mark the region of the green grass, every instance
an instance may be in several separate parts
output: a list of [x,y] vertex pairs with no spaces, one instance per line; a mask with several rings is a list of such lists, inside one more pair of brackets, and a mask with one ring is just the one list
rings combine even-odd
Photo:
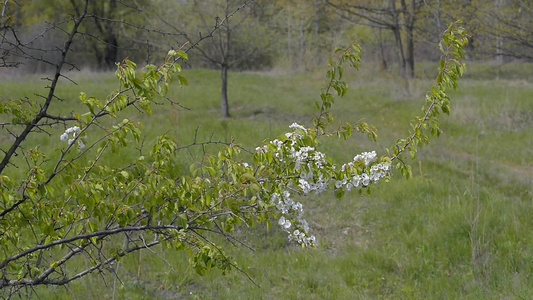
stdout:
[[[442,117],[443,134],[420,152],[413,164],[415,177],[408,181],[396,174],[390,182],[376,186],[371,195],[350,194],[337,201],[331,193],[301,199],[312,231],[320,240],[317,250],[301,249],[287,241],[286,236],[275,226],[268,231],[262,224],[254,228],[240,228],[236,235],[256,250],[226,245],[226,251],[238,261],[239,265],[260,287],[256,286],[237,270],[223,277],[217,270],[201,278],[188,266],[186,254],[159,249],[122,259],[118,269],[119,280],[109,273],[93,275],[65,287],[38,288],[41,297],[47,299],[97,299],[117,297],[127,299],[374,299],[525,299],[533,295],[533,197],[532,193],[533,177],[533,89],[531,65],[507,65],[473,64],[458,92],[451,92],[452,114]],[[233,139],[247,148],[252,148],[283,133],[294,120],[309,125],[315,112],[314,102],[324,81],[320,73],[285,75],[258,73],[231,73],[229,92],[232,119],[219,119],[219,73],[205,70],[184,71],[191,85],[177,89],[169,96],[190,110],[167,104],[154,107],[153,116],[129,116],[144,123],[147,143],[164,133],[175,136],[183,146],[193,141],[194,132],[198,128],[197,141],[215,140],[228,141]],[[337,124],[364,120],[378,127],[379,140],[375,144],[360,134],[345,142],[334,139],[324,140],[320,148],[338,162],[349,161],[356,153],[374,149],[381,153],[398,138],[405,136],[412,116],[420,112],[425,91],[432,82],[426,75],[436,66],[422,65],[422,77],[410,82],[408,91],[404,82],[392,75],[385,77],[366,68],[359,73],[347,72],[351,87],[347,96],[337,101],[333,109]],[[77,96],[81,90],[101,97],[116,86],[112,75],[90,74],[77,77],[79,87],[65,82],[60,94],[65,100],[55,111],[66,114],[75,109]],[[0,89],[7,95],[30,97],[45,84],[30,77],[16,82],[0,82]],[[59,140],[59,128],[50,138],[44,134],[27,143],[51,148]],[[184,169],[193,159],[186,151],[180,154]],[[10,140],[2,132],[2,146]],[[216,151],[219,146],[209,146],[207,151]],[[199,148],[192,155],[203,155]]]

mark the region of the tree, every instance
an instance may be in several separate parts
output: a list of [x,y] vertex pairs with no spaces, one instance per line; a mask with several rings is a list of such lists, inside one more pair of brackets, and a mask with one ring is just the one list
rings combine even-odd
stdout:
[[[150,2],[143,0],[106,0],[104,1],[94,1],[89,4],[86,21],[80,25],[77,39],[73,40],[71,50],[77,52],[76,56],[71,58],[70,63],[80,66],[95,66],[99,70],[107,71],[114,70],[120,56],[126,56],[137,59],[145,59],[136,55],[135,49],[139,48],[139,43],[144,43],[151,38],[151,33],[169,35],[162,32],[150,29],[137,20],[141,16],[141,11],[149,7]],[[69,30],[62,21],[72,15],[79,15],[84,3],[79,0],[46,0],[42,1],[28,0],[21,7],[15,2],[7,8],[15,12],[9,15],[17,25],[17,36],[19,41],[28,40],[31,45],[26,45],[25,55],[40,56],[44,57],[42,63],[53,65],[49,60],[53,60],[48,54],[54,51],[54,46],[63,39],[61,31],[48,30],[52,27],[61,28],[66,32]],[[134,34],[138,36],[139,40],[133,40]],[[38,35],[42,33],[46,35],[46,39]],[[39,49],[46,49],[46,51],[39,51]],[[143,36],[145,41],[141,41]]]
[[[173,79],[182,85],[186,81],[179,73],[179,62],[187,58],[187,52],[201,41],[196,42],[183,51],[170,50],[164,62],[158,66],[148,65],[139,71],[133,61],[123,60],[116,72],[119,88],[102,100],[80,92],[79,100],[83,108],[70,115],[52,114],[51,106],[62,105],[55,95],[59,84],[72,42],[83,22],[87,20],[90,0],[86,0],[83,7],[68,21],[70,29],[47,94],[38,99],[3,99],[0,105],[3,129],[13,137],[12,145],[2,146],[3,157],[0,163],[0,228],[2,255],[0,259],[0,286],[3,296],[28,296],[37,285],[64,285],[95,272],[103,272],[122,257],[136,251],[162,245],[178,251],[189,250],[193,266],[200,275],[215,267],[225,271],[239,268],[212,239],[212,235],[221,235],[232,240],[231,232],[241,223],[269,222],[273,218],[288,234],[290,239],[304,246],[314,246],[314,239],[303,216],[303,206],[292,199],[291,193],[307,194],[326,190],[329,182],[335,182],[335,195],[340,196],[351,189],[368,190],[380,180],[389,178],[392,162],[408,176],[411,168],[400,161],[400,155],[408,151],[414,156],[417,149],[428,140],[426,131],[439,134],[438,119],[439,111],[449,112],[449,100],[445,93],[447,87],[455,87],[465,65],[460,62],[467,40],[462,29],[451,26],[442,44],[443,54],[436,82],[427,96],[423,115],[418,117],[409,136],[391,147],[391,153],[378,158],[374,151],[357,155],[352,162],[337,167],[321,152],[316,149],[317,143],[328,136],[326,129],[332,119],[328,112],[334,101],[333,90],[339,97],[346,93],[347,86],[342,77],[344,62],[357,67],[360,60],[358,45],[337,50],[337,58],[330,61],[327,84],[317,102],[319,111],[311,128],[292,123],[288,133],[251,151],[248,165],[239,154],[247,152],[232,141],[212,156],[208,154],[185,170],[180,170],[174,157],[189,148],[217,142],[194,143],[179,147],[170,136],[161,136],[151,145],[145,145],[139,125],[128,118],[121,120],[117,118],[139,110],[149,113],[151,104],[157,99],[164,97]],[[45,153],[38,147],[27,147],[30,137],[45,133],[61,141],[57,150]],[[375,137],[375,131],[364,122],[355,126],[347,125],[337,131],[340,136],[348,137],[354,129]],[[135,159],[124,164],[116,162],[116,156],[127,153],[135,153]],[[219,29],[236,10],[219,21],[207,36]],[[84,267],[71,267],[75,261],[85,259],[90,263]]]
[[[270,34],[253,15],[257,13],[254,9],[255,5],[254,1],[227,0],[211,1],[204,1],[192,0],[177,4],[181,8],[182,14],[180,18],[168,18],[168,11],[160,11],[156,14],[171,30],[184,34],[188,42],[192,43],[194,37],[199,33],[201,37],[206,37],[208,40],[194,49],[209,67],[220,69],[221,79],[221,118],[230,118],[228,95],[228,70],[251,65],[260,67],[257,61],[268,60],[269,42]],[[240,14],[220,25],[221,16],[225,16],[237,9]],[[221,25],[221,29],[209,36],[203,36],[214,26]]]
[[394,0],[378,1],[343,1],[327,0],[328,4],[336,9],[337,13],[350,21],[372,27],[390,30],[393,33],[398,53],[398,60],[402,74],[413,78],[415,73],[414,42],[414,32],[417,15],[424,2],[423,0],[399,1]]
[[531,49],[533,38],[529,29],[533,26],[530,12],[533,11],[533,5],[532,1],[510,0],[480,1],[476,0],[469,1],[463,0],[448,0],[446,1],[429,1],[422,12],[419,22],[424,22],[419,34],[425,39],[436,42],[445,24],[453,20],[460,19],[464,21],[464,25],[471,34],[471,42],[468,48],[468,55],[473,58],[494,59],[500,62],[509,61],[515,59],[532,60]]
[[[89,8],[89,15],[92,22],[85,22],[86,28],[84,29],[94,35],[95,39],[90,39],[90,44],[97,62],[99,69],[106,70],[111,70],[115,69],[118,60],[119,42],[118,29],[114,21],[119,19],[119,5],[129,5],[116,0],[107,0],[105,1],[99,1],[91,2]],[[82,4],[72,1],[71,2],[73,7],[79,16]]]
[[481,27],[486,35],[488,41],[493,41],[489,44],[491,49],[496,54],[496,58],[502,62],[504,58],[511,59],[518,59],[533,60],[533,34],[531,30],[533,23],[531,16],[533,12],[533,1],[511,0],[496,0],[486,4],[481,10],[481,18],[483,26]]
[[320,58],[324,55],[323,51],[329,52],[332,42],[336,36],[335,31],[341,31],[333,25],[331,19],[332,13],[327,10],[323,1],[309,1],[299,0],[295,1],[278,0],[270,2],[271,11],[269,20],[265,20],[273,30],[277,31],[278,40],[277,47],[280,51],[279,55],[283,60],[283,64],[288,64],[290,68],[294,70],[303,69],[316,66],[320,63]]

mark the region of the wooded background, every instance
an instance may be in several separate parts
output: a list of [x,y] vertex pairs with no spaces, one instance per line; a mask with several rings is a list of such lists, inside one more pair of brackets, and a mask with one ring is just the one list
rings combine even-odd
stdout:
[[[374,60],[382,70],[394,70],[411,77],[416,75],[416,62],[439,59],[437,43],[443,31],[450,22],[460,18],[471,36],[467,55],[470,60],[494,60],[505,62],[520,59],[533,60],[533,0],[358,0],[257,0],[246,6],[207,41],[201,44],[191,56],[190,66],[238,70],[260,70],[278,68],[294,71],[308,70],[323,63],[333,48],[355,41],[362,45],[364,60]],[[115,68],[115,63],[126,58],[139,62],[151,63],[160,61],[169,48],[177,49],[213,28],[221,17],[245,2],[240,0],[183,0],[179,1],[157,0],[105,0],[92,2],[89,8],[90,20],[81,27],[83,35],[74,40],[73,55],[69,61],[72,65],[93,70],[109,70]],[[13,28],[2,32],[3,43],[0,55],[0,66],[5,67],[17,65],[21,71],[33,73],[45,72],[58,51],[57,44],[61,42],[70,25],[66,22],[82,5],[75,0],[30,0],[24,1],[2,0],[2,28]],[[29,56],[39,60],[24,64],[24,58]]]

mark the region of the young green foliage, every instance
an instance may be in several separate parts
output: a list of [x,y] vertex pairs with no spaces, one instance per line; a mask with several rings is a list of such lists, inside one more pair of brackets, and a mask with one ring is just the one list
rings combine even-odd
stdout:
[[413,122],[410,124],[412,129],[408,133],[408,137],[400,139],[388,150],[392,161],[398,159],[400,162],[395,165],[407,179],[412,176],[411,166],[407,164],[400,158],[402,153],[409,152],[412,159],[414,159],[419,148],[428,143],[429,136],[427,132],[434,136],[439,136],[441,132],[439,121],[439,116],[441,112],[448,114],[450,113],[450,100],[446,93],[446,88],[458,89],[458,79],[464,74],[466,67],[464,60],[465,47],[468,43],[468,37],[464,29],[458,25],[462,22],[458,21],[451,24],[443,34],[443,38],[439,45],[442,55],[439,63],[438,74],[431,89],[426,95],[426,102],[422,109],[423,115],[415,117]]
[[[157,98],[166,95],[173,79],[177,78],[180,84],[187,84],[185,78],[176,74],[181,70],[177,60],[188,58],[182,51],[170,51],[164,63],[159,66],[148,65],[138,73],[136,63],[126,60],[119,64],[116,73],[120,88],[102,100],[80,93],[80,101],[88,111],[73,114],[73,118],[60,120],[71,125],[59,138],[61,142],[56,152],[43,153],[36,149],[19,149],[27,158],[28,170],[19,182],[5,172],[0,173],[0,218],[2,256],[0,260],[0,287],[8,294],[25,286],[46,285],[62,285],[96,271],[101,271],[129,253],[159,245],[189,254],[191,264],[198,274],[204,274],[215,267],[225,272],[239,267],[225,253],[222,246],[214,242],[213,234],[232,239],[231,233],[241,224],[249,226],[274,219],[288,235],[289,239],[304,247],[316,247],[316,238],[310,234],[310,226],[303,217],[303,204],[295,201],[293,195],[319,194],[327,190],[332,182],[335,195],[339,198],[351,190],[367,191],[382,179],[390,180],[392,162],[404,151],[416,151],[416,146],[429,140],[424,131],[432,128],[437,135],[439,110],[449,112],[449,101],[444,88],[457,86],[457,80],[465,68],[460,61],[466,41],[464,31],[452,24],[445,34],[443,44],[444,54],[435,85],[428,95],[424,116],[418,117],[412,133],[392,148],[392,154],[378,157],[375,150],[358,154],[351,161],[339,166],[325,154],[317,150],[320,140],[329,136],[325,130],[334,118],[328,112],[335,100],[332,88],[340,98],[347,92],[347,85],[343,78],[343,66],[345,62],[357,68],[361,58],[359,45],[337,50],[337,60],[331,59],[326,77],[328,81],[317,102],[319,111],[311,129],[294,122],[287,133],[258,147],[248,157],[235,143],[229,143],[215,155],[207,153],[186,170],[180,169],[176,156],[197,144],[179,147],[174,139],[166,135],[158,137],[152,145],[144,145],[141,125],[128,118],[118,121],[118,116],[136,108],[149,114],[151,105]],[[365,123],[354,125],[346,124],[335,133],[347,139],[355,129],[376,139],[375,128]],[[31,114],[36,112],[9,102],[3,105],[1,113],[11,115]],[[124,164],[102,163],[124,153],[128,149],[137,149],[135,157]],[[91,263],[82,271],[75,268],[75,260],[85,258]],[[409,174],[410,166],[399,165],[402,173]]]

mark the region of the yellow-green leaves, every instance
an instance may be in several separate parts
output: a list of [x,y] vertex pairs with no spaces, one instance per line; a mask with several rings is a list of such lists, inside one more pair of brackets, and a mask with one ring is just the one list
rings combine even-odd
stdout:
[[36,115],[38,108],[37,104],[33,101],[28,99],[20,100],[14,100],[6,99],[0,101],[0,114],[8,114],[11,118],[10,120],[12,125],[22,125],[30,123]]
[[[450,87],[457,90],[458,85],[457,81],[463,75],[466,68],[464,61],[464,49],[468,42],[468,38],[464,29],[459,26],[460,21],[451,24],[444,33],[439,47],[442,53],[438,68],[438,73],[435,82],[430,90],[426,95],[426,104],[422,109],[423,115],[415,118],[415,122],[411,124],[411,128],[406,139],[400,139],[396,144],[391,147],[392,152],[391,159],[393,160],[399,157],[403,152],[408,151],[412,159],[415,159],[418,148],[428,143],[427,129],[434,136],[440,135],[441,131],[438,117],[441,112],[449,115],[451,108],[450,100],[446,93],[446,88]],[[403,161],[397,165],[403,175],[407,178],[411,177],[412,172],[410,166]]]
[[336,99],[330,91],[332,89],[336,92],[337,96],[342,97],[345,95],[348,89],[347,84],[343,79],[344,68],[343,65],[347,61],[353,68],[358,68],[361,57],[361,49],[359,45],[355,43],[346,48],[336,48],[335,53],[339,55],[336,60],[330,57],[329,62],[329,68],[326,74],[326,78],[328,82],[325,88],[323,88],[320,94],[320,100],[315,103],[320,112],[314,121],[314,129],[320,131],[319,134],[324,134],[326,126],[332,122],[333,117],[328,111]]

